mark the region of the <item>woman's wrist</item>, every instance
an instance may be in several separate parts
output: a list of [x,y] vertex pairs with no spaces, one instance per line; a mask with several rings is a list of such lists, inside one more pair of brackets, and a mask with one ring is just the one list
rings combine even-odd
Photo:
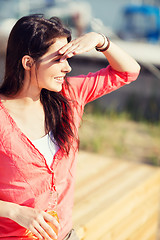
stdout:
[[17,217],[20,213],[20,210],[21,206],[17,204],[11,203],[11,207],[8,212],[8,218],[16,222]]
[[[102,52],[107,50],[110,46],[110,41],[108,37],[107,37],[103,34],[99,33],[99,34],[101,37],[101,38],[100,42],[96,45],[95,49],[98,51]],[[103,38],[103,42],[102,40]]]

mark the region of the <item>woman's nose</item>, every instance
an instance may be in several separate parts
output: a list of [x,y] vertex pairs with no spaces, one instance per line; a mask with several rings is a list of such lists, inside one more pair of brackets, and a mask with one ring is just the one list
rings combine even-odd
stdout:
[[67,60],[64,60],[63,62],[63,66],[62,70],[67,73],[69,73],[72,69]]

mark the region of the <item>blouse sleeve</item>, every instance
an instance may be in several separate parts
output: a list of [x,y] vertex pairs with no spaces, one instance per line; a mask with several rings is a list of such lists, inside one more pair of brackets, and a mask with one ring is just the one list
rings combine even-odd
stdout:
[[94,73],[90,73],[87,75],[81,75],[74,77],[69,77],[68,80],[71,85],[74,92],[74,96],[75,100],[84,105],[100,97],[117,89],[121,87],[126,84],[128,84],[137,79],[139,73],[119,72],[115,70],[109,65],[107,68],[104,68],[99,71]]

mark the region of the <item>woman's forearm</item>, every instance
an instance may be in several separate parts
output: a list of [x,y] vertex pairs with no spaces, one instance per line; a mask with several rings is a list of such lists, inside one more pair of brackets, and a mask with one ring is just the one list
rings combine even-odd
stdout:
[[17,213],[20,206],[17,204],[9,202],[3,201],[0,200],[0,217],[4,217],[6,218],[13,219],[15,214]]
[[112,42],[110,42],[110,44],[109,49],[102,53],[106,56],[106,57],[109,63],[112,67],[114,69],[121,72],[131,72],[135,73],[140,71],[140,65],[129,55],[118,46]]

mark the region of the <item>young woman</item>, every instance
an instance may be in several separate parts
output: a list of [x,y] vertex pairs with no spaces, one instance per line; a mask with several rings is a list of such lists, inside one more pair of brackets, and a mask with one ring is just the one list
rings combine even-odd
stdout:
[[[85,104],[124,85],[129,83],[137,78],[140,68],[137,62],[102,34],[91,32],[71,41],[71,36],[69,30],[64,27],[58,18],[52,18],[48,20],[38,14],[21,18],[15,25],[12,30],[9,37],[6,58],[6,65],[4,81],[0,89],[0,206],[0,239],[10,240],[11,239],[45,239],[49,240],[58,238],[59,240],[66,239],[78,239],[72,228],[72,212],[76,159],[78,147],[78,129],[82,116]],[[67,59],[77,54],[87,52],[94,48],[103,53],[109,62],[110,66],[95,73],[66,78],[66,74],[70,72],[71,68],[68,63]],[[57,213],[59,220],[56,220],[56,216],[51,214],[54,209]]]

